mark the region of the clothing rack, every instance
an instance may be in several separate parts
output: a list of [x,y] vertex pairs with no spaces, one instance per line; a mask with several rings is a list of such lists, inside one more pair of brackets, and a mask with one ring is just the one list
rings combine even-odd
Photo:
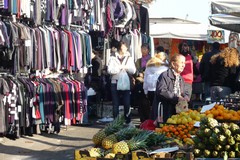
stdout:
[[6,72],[0,72],[0,77],[3,76],[7,76],[9,74]]
[[69,28],[82,30],[86,30],[84,29],[86,28],[80,25],[70,24],[70,27]]

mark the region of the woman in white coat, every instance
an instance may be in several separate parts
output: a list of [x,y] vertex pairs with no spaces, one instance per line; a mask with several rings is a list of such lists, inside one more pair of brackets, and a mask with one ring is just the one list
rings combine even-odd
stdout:
[[[121,73],[120,75],[121,70],[125,70],[129,74],[134,74],[136,71],[134,60],[130,55],[126,43],[120,41],[119,46],[117,52],[111,55],[108,64],[108,72],[111,76],[111,89],[113,108],[113,117],[115,118],[118,116],[119,112],[119,105],[122,104],[124,105],[124,114],[126,122],[126,124],[130,123],[131,121],[130,99],[130,93],[131,95],[130,89],[124,90],[117,90],[117,83],[121,75]],[[119,100],[123,99],[122,100],[122,101]]]
[[144,75],[144,81],[143,86],[144,92],[148,98],[148,99],[150,102],[150,108],[148,109],[144,109],[143,111],[143,115],[144,113],[146,117],[149,117],[151,112],[151,107],[153,103],[154,95],[155,93],[157,80],[161,73],[165,71],[169,68],[168,65],[168,58],[166,53],[164,52],[158,52],[160,53],[156,53],[147,63],[146,68]]

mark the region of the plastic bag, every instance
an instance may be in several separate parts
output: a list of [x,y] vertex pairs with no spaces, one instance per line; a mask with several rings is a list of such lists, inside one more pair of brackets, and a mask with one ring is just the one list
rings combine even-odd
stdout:
[[130,82],[129,77],[126,71],[125,70],[121,70],[119,74],[119,77],[117,83],[117,90],[130,90]]
[[158,112],[156,120],[154,121],[154,125],[158,127],[159,127],[162,122],[163,124],[163,106],[161,102],[159,102],[158,106],[158,110],[157,114]]
[[176,113],[179,113],[184,112],[188,110],[188,102],[186,101],[179,101],[176,105]]

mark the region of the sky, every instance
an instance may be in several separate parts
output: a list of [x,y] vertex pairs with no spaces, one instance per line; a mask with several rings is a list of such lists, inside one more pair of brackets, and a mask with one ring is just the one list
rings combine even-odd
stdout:
[[154,18],[171,17],[179,18],[188,20],[202,23],[203,24],[209,24],[208,16],[211,14],[210,9],[210,0],[153,0],[153,1],[149,6],[149,14],[150,18]]

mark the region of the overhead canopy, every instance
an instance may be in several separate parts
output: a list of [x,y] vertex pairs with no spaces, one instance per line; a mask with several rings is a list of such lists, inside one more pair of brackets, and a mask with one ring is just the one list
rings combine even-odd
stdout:
[[209,18],[210,24],[221,28],[236,32],[240,33],[240,1],[238,0],[213,0],[211,3],[211,11],[212,15],[209,16]]
[[150,36],[152,36],[154,38],[174,38],[179,39],[196,40],[207,41],[209,37],[208,36],[208,30],[221,30],[221,29],[216,27],[207,25],[208,24],[201,24],[197,22],[193,21],[186,20],[177,18],[150,18]]
[[211,5],[211,13],[214,14],[226,14],[231,15],[240,16],[240,1],[238,0],[212,0]]
[[159,23],[153,24],[155,23],[150,23],[150,36],[152,36],[154,38],[173,38],[182,39],[195,40],[199,40],[206,41],[207,39],[207,27],[203,25],[199,24],[182,24],[164,23]]

